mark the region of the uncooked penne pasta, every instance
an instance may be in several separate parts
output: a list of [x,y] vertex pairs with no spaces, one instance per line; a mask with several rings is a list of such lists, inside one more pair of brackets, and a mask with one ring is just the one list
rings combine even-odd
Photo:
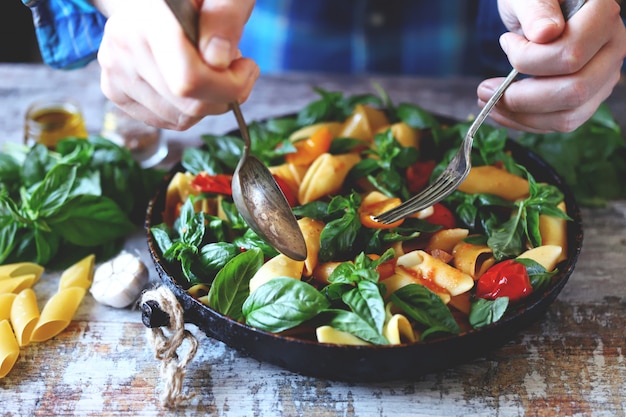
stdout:
[[0,320],[0,378],[5,377],[13,367],[20,353],[20,349],[14,333],[8,320]]
[[49,339],[57,335],[69,325],[76,312],[81,301],[87,289],[79,287],[69,287],[61,290],[52,296],[47,302],[42,310],[39,318],[32,332],[31,341],[36,342],[41,342]]
[[11,312],[12,305],[16,295],[15,293],[0,293],[0,320],[9,320]]
[[44,269],[43,267],[35,263],[27,262],[20,262],[22,263],[17,263],[2,265],[0,265],[0,280],[17,277],[24,275],[33,275],[36,277],[33,284],[37,282],[43,273]]
[[85,257],[63,271],[59,283],[59,290],[61,290],[72,287],[79,287],[87,290],[91,285],[93,281],[95,257],[96,256],[92,254]]
[[27,275],[22,275],[11,278],[0,280],[0,294],[11,293],[18,293],[27,288],[31,288],[37,280],[36,274],[25,274]]
[[33,330],[37,324],[40,314],[35,294],[33,290],[28,288],[21,291],[15,298],[12,304],[10,319],[17,341],[20,346],[25,346],[30,343]]

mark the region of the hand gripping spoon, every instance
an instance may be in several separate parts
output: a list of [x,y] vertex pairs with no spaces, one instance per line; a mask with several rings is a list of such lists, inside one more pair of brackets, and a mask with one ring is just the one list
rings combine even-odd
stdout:
[[[277,184],[268,168],[257,158],[250,154],[251,143],[247,127],[238,103],[234,102],[229,105],[235,115],[244,143],[243,153],[234,173],[232,181],[233,200],[239,212],[251,229],[278,251],[295,260],[304,260],[307,256],[307,250],[305,241],[296,219],[284,195]],[[194,46],[198,46],[198,14],[190,0],[166,0],[167,4],[180,24],[185,34]]]

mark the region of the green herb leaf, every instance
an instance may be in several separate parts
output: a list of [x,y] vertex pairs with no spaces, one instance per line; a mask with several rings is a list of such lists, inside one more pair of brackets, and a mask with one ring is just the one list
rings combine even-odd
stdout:
[[242,308],[249,293],[249,281],[263,264],[262,251],[253,249],[242,253],[230,260],[216,276],[209,291],[208,298],[208,305],[215,310],[235,320],[239,320],[243,317]]
[[243,314],[248,325],[270,332],[280,332],[295,327],[306,321],[311,319],[330,306],[327,299],[311,285],[295,279],[283,277],[277,277],[258,287],[246,300],[243,305]]
[[509,302],[508,297],[499,297],[494,300],[480,299],[482,298],[477,299],[472,303],[469,317],[469,321],[473,328],[480,328],[496,322],[502,318],[508,306]]
[[426,330],[420,335],[422,340],[437,332],[442,332],[454,334],[458,334],[460,331],[459,327],[447,306],[443,302],[439,296],[424,286],[416,284],[410,284],[400,288],[390,295],[390,299],[393,304],[404,311],[409,317],[426,326]]

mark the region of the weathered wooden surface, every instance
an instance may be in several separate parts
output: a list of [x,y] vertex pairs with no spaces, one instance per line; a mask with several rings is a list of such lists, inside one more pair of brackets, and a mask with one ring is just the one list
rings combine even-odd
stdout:
[[[407,381],[362,384],[338,382],[301,376],[241,355],[234,350],[188,326],[201,344],[197,355],[186,370],[185,392],[196,393],[187,405],[174,412],[159,407],[158,397],[162,389],[157,362],[147,342],[138,310],[105,308],[87,295],[69,328],[53,340],[24,347],[12,372],[0,382],[0,416],[158,416],[163,415],[266,416],[626,416],[626,201],[617,201],[603,209],[584,209],[585,243],[574,274],[545,316],[502,347],[463,365]],[[98,68],[65,73],[38,66],[4,65],[0,65],[0,142],[21,142],[23,112],[32,100],[53,94],[74,97],[82,103],[89,128],[98,131],[104,99],[99,92]],[[315,98],[311,85],[349,92],[372,91],[369,79],[294,75],[262,78],[243,111],[249,120],[288,113]],[[477,80],[435,80],[376,78],[396,102],[415,102],[436,113],[462,118],[477,111],[474,91]],[[182,147],[198,144],[201,133],[221,133],[235,127],[231,115],[209,118],[188,132],[167,132],[171,153],[168,163],[176,160]],[[35,288],[42,305],[57,286],[58,274],[50,271]],[[623,127],[626,122],[626,90],[623,85],[609,100]],[[150,266],[141,230],[128,240],[127,249],[138,251]]]

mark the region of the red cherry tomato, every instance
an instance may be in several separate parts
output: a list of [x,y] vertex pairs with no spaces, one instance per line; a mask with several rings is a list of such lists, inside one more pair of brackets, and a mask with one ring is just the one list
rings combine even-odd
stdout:
[[446,207],[440,203],[436,203],[433,207],[434,213],[430,216],[424,219],[425,220],[432,224],[439,225],[446,229],[448,229],[456,227],[456,220],[454,215],[451,210]]
[[494,265],[485,272],[478,280],[476,286],[476,298],[493,299],[500,297],[507,296],[511,302],[518,301],[532,293],[533,289],[525,266],[513,259],[509,259]]
[[407,184],[408,190],[412,193],[416,193],[424,189],[428,183],[430,177],[436,165],[436,161],[418,161],[407,168],[406,172]]
[[296,193],[292,190],[284,179],[277,175],[273,175],[274,178],[277,184],[285,196],[290,207],[295,207],[298,203],[297,197]]
[[200,172],[192,181],[190,186],[203,193],[211,193],[232,195],[231,183],[232,181],[232,176],[225,174],[209,175],[205,172]]

